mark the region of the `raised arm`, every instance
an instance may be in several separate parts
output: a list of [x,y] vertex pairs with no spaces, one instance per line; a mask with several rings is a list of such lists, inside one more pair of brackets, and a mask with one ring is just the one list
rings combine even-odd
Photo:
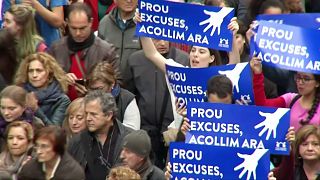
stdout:
[[[58,28],[63,26],[64,24],[64,19],[63,4],[60,5],[62,6],[57,6],[51,7],[51,11],[42,5],[39,1],[35,0],[30,0],[32,6],[43,19],[52,26]],[[54,0],[50,0],[52,1]],[[51,2],[50,3],[51,5]]]
[[148,60],[149,60],[160,69],[161,69],[161,71],[165,73],[165,63],[166,59],[158,52],[151,39],[152,38],[145,37],[141,37],[141,42],[144,53]]
[[236,17],[235,17],[231,19],[229,24],[228,25],[228,29],[232,31],[233,35],[233,41],[232,48],[231,52],[228,53],[229,59],[228,65],[229,64],[235,64],[240,63],[240,53],[238,45],[237,47],[236,39],[236,35],[239,29],[239,25]]
[[250,62],[250,65],[253,72],[253,84],[254,98],[256,105],[262,106],[279,107],[286,107],[286,104],[284,98],[280,97],[282,96],[275,98],[271,99],[267,99],[265,94],[264,87],[264,77],[262,72],[262,68],[261,59],[260,59],[257,57],[253,57]]
[[[161,71],[165,73],[165,63],[166,59],[158,52],[154,44],[151,39],[152,38],[146,37],[142,37],[140,38],[142,46],[144,53],[148,60],[149,60],[158,67]],[[134,17],[134,21],[137,23],[141,22],[143,20],[141,20],[139,12],[136,12]]]

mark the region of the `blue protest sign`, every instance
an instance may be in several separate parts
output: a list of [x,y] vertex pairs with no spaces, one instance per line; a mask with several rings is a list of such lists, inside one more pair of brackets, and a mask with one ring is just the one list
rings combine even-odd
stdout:
[[[232,47],[232,32],[226,28],[234,14],[234,10],[233,8],[196,5],[188,3],[179,3],[167,1],[149,0],[140,0],[138,6],[142,22],[137,24],[136,33],[139,36],[146,36],[158,39],[163,39],[168,41],[200,46],[227,51],[231,51]],[[190,15],[191,12],[194,15]]]
[[235,65],[214,66],[207,68],[189,68],[177,67],[166,65],[166,73],[171,87],[175,95],[180,101],[186,103],[190,101],[200,102],[204,102],[206,97],[207,81],[212,77],[220,74],[225,75],[232,81],[233,85],[233,96],[234,100],[241,100],[245,101],[249,104],[254,104],[252,84],[251,71],[250,66],[246,63],[239,63]]
[[[0,0],[0,21],[2,21],[3,11],[2,13],[3,4],[3,0]],[[0,23],[0,25],[1,25],[1,24]]]
[[274,108],[255,106],[249,106],[226,104],[189,102],[187,106],[187,117],[189,118],[191,127],[186,136],[185,143],[198,144],[202,144],[218,146],[243,148],[264,149],[269,149],[271,154],[282,154],[289,155],[289,144],[285,139],[285,137],[289,127],[290,117],[290,109],[284,108]]
[[270,160],[270,152],[266,149],[255,149],[257,150],[249,149],[221,147],[217,147],[204,145],[199,145],[180,143],[170,143],[170,162],[172,166],[172,179],[231,179],[267,179],[267,176],[270,170],[269,166]]
[[320,33],[318,30],[302,28],[300,27],[281,24],[274,23],[266,21],[260,21],[259,24],[258,31],[255,37],[255,40],[250,43],[251,55],[255,54],[257,56],[262,59],[263,64],[271,66],[290,70],[303,72],[316,74],[320,74],[320,42],[316,40],[320,38]]
[[273,14],[267,15],[269,14],[264,14],[258,15],[256,19],[259,20],[263,20],[271,22],[273,22],[281,24],[285,24],[289,25],[303,27],[305,28],[318,29],[319,31],[320,27],[320,13],[292,13],[288,14]]

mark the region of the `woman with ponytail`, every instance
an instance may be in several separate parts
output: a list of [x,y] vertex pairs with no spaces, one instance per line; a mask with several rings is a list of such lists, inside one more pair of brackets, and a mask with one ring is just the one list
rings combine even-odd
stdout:
[[256,105],[265,106],[279,107],[286,108],[291,108],[290,121],[290,126],[294,127],[296,131],[302,126],[308,124],[320,125],[320,108],[319,104],[320,100],[320,75],[318,75],[302,72],[297,72],[295,76],[295,80],[298,91],[298,93],[287,93],[279,97],[271,99],[266,99],[264,89],[262,69],[261,60],[254,56],[250,63],[254,74],[253,79],[253,86]]

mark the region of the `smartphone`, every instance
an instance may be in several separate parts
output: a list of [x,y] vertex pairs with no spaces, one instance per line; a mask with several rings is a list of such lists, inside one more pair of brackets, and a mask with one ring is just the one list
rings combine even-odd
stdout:
[[85,86],[86,80],[84,79],[78,79],[76,80],[75,81],[75,82],[81,85]]

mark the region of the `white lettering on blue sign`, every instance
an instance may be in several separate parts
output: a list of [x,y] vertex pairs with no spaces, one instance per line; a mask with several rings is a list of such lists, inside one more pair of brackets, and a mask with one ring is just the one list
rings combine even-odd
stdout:
[[240,129],[240,125],[238,124],[217,123],[213,122],[209,122],[191,121],[190,124],[190,130],[193,131],[213,132],[218,133],[216,132],[231,134],[240,134],[240,136],[242,136],[242,132]]
[[320,69],[320,61],[314,60],[316,61],[309,61],[309,62],[306,67],[306,69],[314,70],[319,71]]
[[200,34],[193,34],[191,33],[188,38],[187,41],[193,42],[196,43],[207,44],[207,45],[209,44],[207,36],[203,36]]
[[267,34],[267,36],[280,39],[292,40],[293,34],[293,33],[294,32],[280,29],[275,29],[277,28],[263,26],[262,28],[261,35]]
[[165,13],[165,14],[169,12],[169,7],[164,5],[154,4],[142,1],[141,0],[140,7],[142,9],[146,9],[148,11],[160,12]]
[[265,149],[265,148],[263,143],[260,139],[259,142],[255,139],[249,139],[248,141],[246,138],[242,144],[241,148],[248,148],[253,149],[251,148],[256,149]]
[[264,55],[261,51],[257,56],[258,57],[264,61],[266,62],[270,62],[272,63],[281,65],[286,66],[297,68],[304,68],[304,59],[300,59],[286,56],[281,56],[277,54],[265,53]]
[[200,135],[198,136],[192,135],[188,143],[192,144],[209,145],[219,146],[228,147],[240,147],[239,139],[237,138],[227,137],[209,136]]
[[[172,171],[178,173],[192,174],[201,175],[218,176],[220,176],[220,178],[223,178],[223,174],[219,172],[219,166],[207,165],[181,163],[172,163]],[[187,177],[186,179],[188,179]]]
[[170,38],[176,39],[179,40],[184,40],[185,38],[184,32],[181,33],[181,32],[173,30],[157,27],[150,26],[146,27],[143,24],[138,32],[141,32],[149,34],[153,34],[159,36]]
[[307,52],[307,47],[305,46],[296,45],[292,44],[285,43],[277,41],[270,40],[264,39],[260,39],[258,43],[259,48],[260,48],[277,51],[285,53],[293,54],[294,55],[299,55],[308,58],[309,54]]
[[195,108],[191,108],[191,115],[190,117],[206,118],[210,118],[221,119],[223,114],[223,111],[220,109],[211,109]]
[[173,158],[177,158],[185,160],[187,159],[188,160],[194,160],[194,159],[199,161],[202,160],[202,151],[197,151],[181,149],[173,149]]

